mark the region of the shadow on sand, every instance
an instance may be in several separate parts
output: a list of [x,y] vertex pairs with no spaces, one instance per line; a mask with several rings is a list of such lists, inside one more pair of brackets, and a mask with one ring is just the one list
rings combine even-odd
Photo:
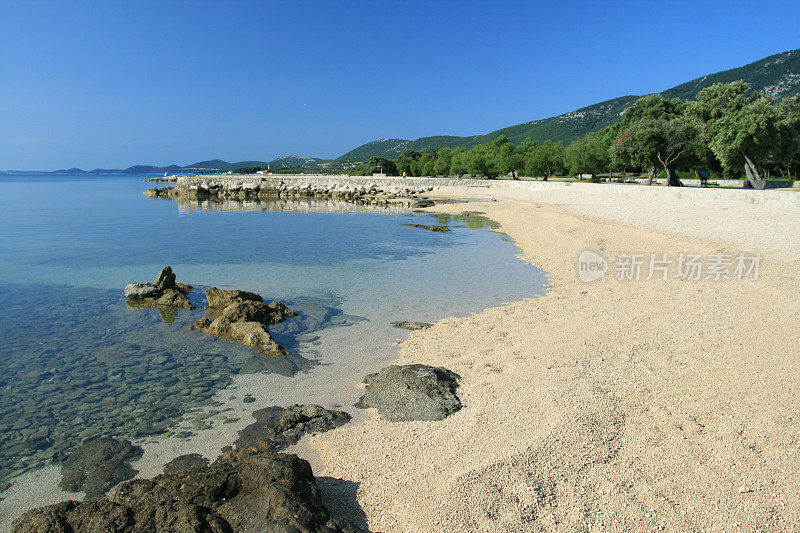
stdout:
[[323,503],[332,516],[346,518],[353,522],[355,525],[365,531],[369,531],[366,515],[358,503],[357,498],[357,493],[360,483],[326,476],[317,476],[316,481],[322,493]]

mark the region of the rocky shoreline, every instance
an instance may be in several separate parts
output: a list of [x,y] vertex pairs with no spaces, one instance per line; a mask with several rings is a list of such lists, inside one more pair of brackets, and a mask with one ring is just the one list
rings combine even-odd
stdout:
[[222,199],[247,199],[270,198],[293,199],[313,198],[345,201],[360,205],[381,206],[427,207],[431,202],[427,205],[417,205],[420,201],[416,196],[433,190],[433,186],[426,186],[406,184],[387,184],[379,186],[377,182],[351,183],[347,180],[334,180],[324,183],[289,179],[263,178],[245,176],[240,178],[220,177],[206,179],[178,180],[174,187],[154,187],[144,191],[144,195],[153,198],[188,199],[206,199],[215,197]]
[[[12,532],[43,531],[246,531],[362,531],[361,526],[328,512],[308,462],[294,455],[277,453],[307,434],[324,433],[351,420],[349,413],[311,405],[261,407],[251,414],[256,421],[242,429],[235,441],[220,450],[221,455],[212,462],[196,452],[174,457],[157,477],[132,479],[140,472],[131,464],[142,457],[143,448],[121,437],[99,436],[88,438],[62,458],[60,487],[68,492],[84,492],[86,501],[67,501],[33,509],[18,517],[10,528]],[[381,416],[390,421],[441,420],[462,407],[456,393],[459,377],[447,369],[421,365],[392,366],[365,378],[366,392],[356,408],[375,407]],[[206,290],[206,317],[199,320],[191,329],[245,344],[263,355],[279,357],[289,353],[272,339],[267,328],[298,315],[279,301],[265,304],[260,294],[239,290],[224,290],[213,287]],[[124,290],[129,308],[153,307],[172,316],[179,308],[194,309],[187,296],[193,287],[176,282],[176,275],[168,265],[161,270],[153,282],[128,284]],[[412,330],[431,326],[426,323],[402,322],[397,325]]]

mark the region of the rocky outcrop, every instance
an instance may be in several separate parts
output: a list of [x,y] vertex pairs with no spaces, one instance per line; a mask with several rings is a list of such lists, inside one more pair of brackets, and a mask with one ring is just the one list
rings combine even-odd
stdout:
[[434,225],[410,224],[402,224],[400,225],[411,227],[423,229],[430,231],[435,232],[445,233],[450,231],[450,228],[448,226]]
[[153,187],[143,192],[144,195],[151,198],[156,198],[160,197],[169,198],[173,198],[175,195],[175,187]]
[[392,365],[375,374],[370,375],[365,379],[366,391],[360,402],[364,407],[375,407],[384,418],[390,421],[433,420],[440,420],[461,409],[461,403],[456,393],[460,377],[448,369],[417,364],[398,366]]
[[291,317],[298,315],[281,302],[264,304],[260,295],[244,291],[229,291],[213,288],[205,292],[210,305],[206,309],[206,316],[197,321],[190,329],[212,335],[222,339],[233,340],[256,349],[262,354],[271,356],[285,355],[289,353],[273,339],[268,330],[269,326],[278,324]]
[[309,463],[294,455],[278,454],[252,454],[239,452],[226,454],[212,465],[158,476],[152,479],[137,479],[120,485],[107,497],[97,501],[83,502],[70,501],[29,511],[14,522],[11,531],[17,533],[81,531],[135,533],[170,531],[179,533],[198,532],[237,532],[242,531],[315,533],[356,532],[360,530],[347,520],[333,518],[324,506]]
[[434,324],[422,322],[417,322],[401,321],[391,324],[396,327],[412,331],[420,330],[430,328]]
[[62,465],[61,469],[62,477],[59,486],[67,492],[84,492],[88,500],[101,498],[108,490],[117,484],[133,477],[138,472],[131,467],[131,462],[138,459],[142,456],[143,451],[140,447],[132,445],[129,441],[108,437],[100,437],[88,440],[72,452]]
[[233,303],[242,303],[248,301],[263,302],[263,298],[258,294],[251,292],[239,290],[224,290],[213,287],[205,291],[207,302],[207,308],[224,308]]
[[321,433],[338,427],[350,420],[350,415],[341,411],[328,410],[316,405],[296,405],[285,408],[271,407],[257,410],[252,414],[256,421],[242,430],[234,444],[240,449],[255,451],[277,451],[297,442],[304,433]]
[[320,198],[344,201],[362,205],[387,206],[399,203],[408,207],[412,205],[413,196],[433,190],[430,186],[416,186],[409,184],[379,187],[378,183],[350,184],[346,178],[340,182],[332,182],[326,184],[292,180],[285,181],[274,178],[258,178],[254,176],[210,177],[180,179],[175,187],[152,188],[144,191],[144,195],[151,197],[202,199],[209,198],[237,199],[276,198],[294,199],[305,198]]
[[192,453],[179,456],[172,460],[164,466],[164,473],[167,474],[205,468],[209,466],[209,460],[197,453]]
[[188,299],[188,294],[194,287],[176,282],[176,277],[170,266],[166,266],[158,275],[153,283],[129,283],[124,290],[124,294],[128,299],[129,307],[136,309],[159,307],[181,308],[189,310],[195,309]]

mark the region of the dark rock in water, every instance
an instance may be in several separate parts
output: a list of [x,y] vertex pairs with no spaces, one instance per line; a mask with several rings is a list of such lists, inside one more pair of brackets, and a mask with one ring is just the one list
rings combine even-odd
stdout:
[[470,217],[473,216],[481,216],[485,214],[485,212],[477,211],[461,211],[460,216]]
[[350,420],[350,415],[341,411],[328,410],[316,405],[296,405],[285,408],[275,406],[258,410],[253,413],[256,422],[243,429],[234,444],[241,449],[259,451],[277,451],[297,442],[303,434],[324,432],[342,425]]
[[176,276],[169,265],[161,271],[154,282],[154,286],[155,286],[157,290],[162,291],[175,288],[176,284]]
[[[124,290],[125,296],[129,298],[127,306],[132,309],[138,309],[158,307],[164,321],[171,324],[177,314],[176,309],[181,308],[191,310],[196,309],[190,302],[187,295],[194,287],[175,282],[176,276],[168,265],[159,274],[156,278],[155,283],[132,283],[127,285]],[[162,312],[161,307],[173,308],[174,311]]]
[[241,303],[246,301],[263,302],[263,298],[258,294],[246,291],[238,290],[224,290],[213,287],[205,291],[205,293],[208,303],[208,307],[224,308],[233,303]]
[[[212,321],[209,316],[199,319],[190,329],[209,334],[224,339],[233,340],[255,348],[265,355],[285,355],[289,353],[273,339],[268,330],[268,326],[282,323],[286,318],[295,317],[296,313],[280,302],[273,302],[267,305],[260,301],[246,300],[232,303],[222,309],[211,307],[207,309],[207,315],[216,316]],[[243,291],[222,291],[226,292],[245,292]],[[244,293],[249,296],[255,293]]]
[[186,471],[160,475],[152,479],[131,481],[123,484],[102,500],[86,502],[65,502],[29,511],[14,522],[11,531],[15,533],[66,532],[76,531],[137,533],[169,531],[174,532],[234,532],[243,531],[317,533],[355,532],[362,531],[345,519],[334,519],[325,508],[309,463],[294,455],[276,454],[228,453],[211,465]]
[[412,205],[412,207],[417,208],[424,208],[428,207],[435,206],[435,202],[431,200],[419,200]]
[[416,322],[402,321],[400,322],[396,322],[392,324],[396,327],[406,329],[412,331],[420,330],[430,328],[434,324],[422,322]]
[[253,403],[256,401],[254,397],[250,395],[246,395],[243,399],[243,403]]
[[176,288],[169,288],[163,290],[158,298],[155,302],[156,305],[161,306],[168,306],[190,310],[195,308],[190,302],[186,294],[185,294]]
[[124,293],[127,298],[134,299],[141,299],[156,295],[160,291],[151,283],[129,283],[124,289]]
[[400,224],[406,226],[423,229],[434,232],[438,232],[445,233],[450,231],[450,228],[448,226],[434,225],[410,224]]
[[143,194],[148,197],[152,198],[165,197],[169,198],[174,197],[175,191],[175,187],[164,187],[160,188],[158,187],[154,187],[144,191]]
[[209,464],[209,460],[197,453],[192,453],[178,456],[164,466],[164,473],[169,474],[177,472],[182,472],[202,468],[206,468]]
[[61,467],[62,479],[58,485],[67,492],[85,492],[86,498],[90,500],[100,498],[113,486],[134,476],[138,472],[131,467],[131,462],[138,459],[142,456],[143,451],[140,447],[132,445],[129,441],[108,437],[99,437],[88,440],[70,454]]
[[366,392],[359,402],[366,407],[375,407],[384,418],[390,421],[431,420],[440,420],[461,409],[461,403],[456,393],[460,377],[448,369],[417,364],[400,366],[392,365],[375,374],[370,374],[365,380]]

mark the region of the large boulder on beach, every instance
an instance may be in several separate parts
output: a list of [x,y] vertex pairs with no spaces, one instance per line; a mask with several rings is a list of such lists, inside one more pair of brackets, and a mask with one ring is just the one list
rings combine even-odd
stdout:
[[418,364],[402,365],[393,365],[365,378],[366,391],[360,402],[363,406],[376,408],[383,418],[393,422],[418,420],[419,421],[440,420],[461,409],[461,403],[456,393],[460,377],[449,369]]
[[252,413],[256,421],[240,431],[238,439],[234,443],[239,449],[249,449],[255,451],[278,451],[289,445],[294,444],[306,433],[314,434],[324,432],[339,427],[350,420],[350,415],[343,411],[329,410],[317,405],[304,405],[296,404],[286,408],[276,406],[264,408]]
[[16,533],[79,531],[133,533],[168,531],[177,532],[225,532],[242,531],[316,533],[356,532],[361,530],[345,519],[333,519],[324,506],[309,463],[295,455],[240,453],[226,453],[211,465],[158,476],[152,479],[137,479],[120,485],[105,499],[89,502],[65,502],[29,511],[15,521],[10,531]]
[[58,485],[67,492],[84,492],[88,500],[97,499],[101,497],[113,486],[134,476],[138,472],[131,467],[131,462],[138,459],[142,456],[143,450],[139,447],[126,440],[109,437],[97,437],[86,441],[72,452],[63,463],[61,468],[62,478]]

